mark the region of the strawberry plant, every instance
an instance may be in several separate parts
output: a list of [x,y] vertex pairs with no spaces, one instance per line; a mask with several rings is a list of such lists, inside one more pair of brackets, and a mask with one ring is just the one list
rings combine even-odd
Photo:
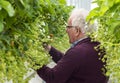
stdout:
[[107,74],[110,78],[111,80],[112,78],[113,83],[120,83],[120,71],[119,73],[120,67],[120,35],[119,37],[120,33],[120,0],[113,0],[115,1],[107,0],[95,0],[94,3],[95,3],[99,6],[95,8],[90,12],[90,13],[87,19],[90,20],[92,21],[90,22],[97,21],[98,25],[96,26],[98,26],[96,32],[92,34],[92,37],[97,40],[101,42],[101,47],[104,47],[106,51],[105,59],[106,57],[107,59],[107,64],[106,66],[107,70]]
[[42,65],[46,64],[49,62],[49,58],[45,52],[42,46],[42,42],[50,42],[56,37],[62,38],[65,32],[65,23],[68,16],[69,10],[70,12],[71,7],[66,6],[66,4],[65,0],[0,0],[0,83],[4,83],[7,80],[12,80],[13,82],[14,83],[27,83],[28,80],[24,80],[24,75],[28,72],[30,68],[36,69],[42,67]]

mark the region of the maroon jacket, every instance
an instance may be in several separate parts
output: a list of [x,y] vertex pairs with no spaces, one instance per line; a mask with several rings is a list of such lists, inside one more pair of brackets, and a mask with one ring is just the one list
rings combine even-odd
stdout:
[[98,52],[94,50],[94,47],[98,45],[100,43],[96,42],[92,42],[91,43],[90,38],[86,38],[81,41],[74,47],[69,49],[64,55],[60,52],[56,50],[56,49],[52,47],[49,53],[52,57],[53,59],[57,64],[54,68],[50,68],[46,66],[44,66],[41,68],[37,70],[38,75],[47,83],[107,83],[106,80],[106,78],[103,73],[102,70],[104,63],[99,59]]

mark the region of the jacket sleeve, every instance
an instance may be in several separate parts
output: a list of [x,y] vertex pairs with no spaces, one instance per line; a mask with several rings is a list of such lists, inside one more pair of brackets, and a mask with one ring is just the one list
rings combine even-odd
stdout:
[[49,53],[52,57],[53,61],[56,63],[64,56],[64,54],[57,50],[53,47],[51,47],[51,49]]
[[78,61],[76,56],[73,55],[73,52],[68,52],[70,53],[66,53],[64,57],[58,61],[57,65],[53,68],[50,68],[46,66],[44,66],[40,69],[37,70],[38,75],[45,81],[48,83],[66,83],[67,81],[75,70],[77,61]]

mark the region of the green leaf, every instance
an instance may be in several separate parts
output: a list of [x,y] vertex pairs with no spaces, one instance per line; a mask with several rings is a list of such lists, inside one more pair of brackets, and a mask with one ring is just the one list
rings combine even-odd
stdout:
[[23,1],[24,0],[20,0],[21,4],[24,5],[25,5]]
[[0,19],[0,32],[2,32],[4,28],[3,21],[3,19]]
[[87,17],[88,22],[91,18],[96,18],[94,17],[99,16],[99,12],[97,11],[99,11],[99,7],[98,7],[94,8],[94,9],[90,11],[89,15]]
[[115,3],[120,3],[120,0],[115,0]]
[[105,13],[109,8],[107,6],[103,6],[105,7],[101,8],[100,12],[100,16],[103,16]]
[[60,0],[58,1],[62,4],[66,4],[66,1],[64,0]]
[[2,8],[0,4],[0,6],[0,11]]
[[114,2],[114,1],[109,0],[105,0],[101,5],[100,7],[101,7],[100,11],[100,15],[101,17],[104,13],[105,14],[106,11],[110,9],[109,8],[113,6]]
[[15,0],[15,2],[19,8],[23,10],[24,8],[24,4],[22,0],[18,1],[20,0]]
[[0,0],[0,5],[6,10],[10,17],[14,16],[15,12],[13,7],[12,6],[8,1],[2,0],[1,2]]

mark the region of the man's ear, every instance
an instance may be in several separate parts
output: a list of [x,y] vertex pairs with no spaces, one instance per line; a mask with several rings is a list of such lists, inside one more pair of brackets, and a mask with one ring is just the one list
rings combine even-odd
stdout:
[[76,34],[74,35],[78,36],[82,33],[81,32],[80,28],[76,28]]

